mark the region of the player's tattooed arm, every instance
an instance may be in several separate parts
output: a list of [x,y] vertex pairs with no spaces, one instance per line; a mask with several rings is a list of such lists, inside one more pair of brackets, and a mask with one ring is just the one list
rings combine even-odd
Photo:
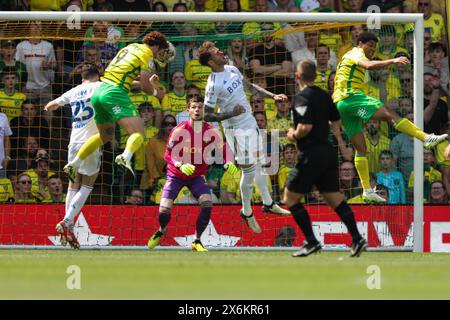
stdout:
[[244,107],[240,105],[236,105],[233,110],[234,111],[228,112],[224,112],[220,113],[213,110],[215,109],[208,106],[205,106],[205,110],[204,121],[211,122],[217,122],[229,119],[230,118],[237,116],[245,112],[245,108]]
[[278,95],[271,92],[251,82],[246,79],[244,79],[245,86],[252,87],[259,92],[264,94],[269,97],[277,101],[287,101],[288,99],[288,97],[286,95],[282,94],[278,94]]

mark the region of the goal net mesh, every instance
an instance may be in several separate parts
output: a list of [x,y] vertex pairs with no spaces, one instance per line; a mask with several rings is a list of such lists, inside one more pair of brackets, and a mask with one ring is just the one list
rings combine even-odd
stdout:
[[[147,145],[136,153],[134,160],[135,178],[114,164],[114,157],[123,151],[127,135],[117,127],[115,143],[103,146],[101,171],[77,225],[83,245],[145,245],[148,238],[158,227],[158,207],[165,178],[165,162],[162,158],[171,114],[178,121],[186,120],[180,115],[185,108],[186,95],[203,93],[210,70],[200,65],[196,50],[204,40],[214,41],[249,80],[273,92],[287,94],[290,99],[287,107],[248,89],[248,97],[261,129],[278,130],[279,139],[268,151],[281,164],[276,173],[268,176],[273,199],[281,202],[287,177],[297,158],[298,151],[285,137],[286,130],[293,126],[289,109],[297,92],[294,74],[296,63],[307,58],[316,60],[318,67],[316,84],[331,94],[335,70],[343,54],[354,46],[357,35],[367,27],[361,24],[332,22],[266,22],[234,22],[84,21],[73,24],[63,21],[9,21],[0,21],[1,58],[0,63],[2,81],[0,100],[1,111],[7,116],[12,132],[9,162],[2,180],[0,218],[0,244],[51,245],[55,224],[63,218],[67,181],[61,169],[67,162],[67,153],[73,116],[69,105],[51,113],[43,112],[43,106],[81,82],[81,72],[85,63],[95,64],[102,72],[120,49],[133,42],[140,42],[145,34],[154,30],[163,32],[175,46],[177,53],[175,60],[165,66],[156,64],[157,72],[168,92],[162,100],[139,91],[130,93],[130,97],[145,119]],[[354,151],[344,131],[329,136],[339,155],[339,174],[341,189],[354,209],[362,232],[368,237],[372,247],[403,247],[412,245],[412,152],[406,152],[405,140],[389,124],[370,121],[365,130],[371,176],[392,205],[380,206],[362,204],[360,183],[353,163]],[[261,198],[256,189],[253,196],[254,212],[264,230],[262,234],[252,234],[239,217],[240,201],[239,183],[240,173],[234,176],[227,175],[221,166],[211,166],[206,178],[213,192],[215,203],[211,223],[204,235],[206,245],[222,247],[241,246],[273,247],[300,245],[303,236],[292,218],[263,214],[261,210]],[[367,73],[367,93],[404,117],[413,113],[412,66],[393,67]],[[315,232],[327,246],[349,244],[350,240],[336,214],[325,205],[319,192],[313,191],[302,200],[311,213]],[[189,245],[190,238],[195,232],[195,221],[199,209],[189,190],[181,190],[163,246]],[[375,59],[385,59],[403,55],[413,57],[413,28],[406,24],[388,24],[373,31],[380,37]],[[288,75],[274,76],[255,67],[255,60],[260,66],[280,65],[289,68]],[[391,158],[391,170],[398,171],[398,175],[386,177],[380,173],[383,164],[380,160],[381,155]],[[31,190],[27,185],[23,180],[32,180]],[[181,90],[179,81],[186,83]]]

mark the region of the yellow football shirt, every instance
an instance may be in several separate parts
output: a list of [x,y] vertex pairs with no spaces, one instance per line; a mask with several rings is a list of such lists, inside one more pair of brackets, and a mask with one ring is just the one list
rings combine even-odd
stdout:
[[169,113],[173,115],[175,115],[185,110],[186,110],[187,106],[186,99],[186,92],[185,94],[180,96],[178,95],[174,92],[169,92],[169,93],[165,95],[162,101],[162,111],[165,113]]
[[117,86],[123,89],[128,93],[131,89],[131,84],[143,70],[147,71],[151,73],[154,67],[153,54],[152,50],[145,44],[132,43],[119,51],[115,57],[107,67],[101,80],[103,82]]
[[145,130],[145,134],[146,140],[145,140],[143,145],[135,152],[134,157],[134,166],[135,170],[141,171],[145,169],[146,167],[146,151],[148,140],[154,137],[159,131],[160,130],[156,127],[152,126],[147,126],[143,129]]
[[364,134],[365,139],[366,143],[366,155],[368,159],[369,163],[369,169],[371,173],[376,173],[381,170],[380,169],[379,157],[381,153],[381,151],[386,150],[390,150],[390,139],[383,135],[381,135],[377,144],[372,144],[372,142],[367,138],[367,134]]
[[0,106],[1,112],[5,113],[5,114],[8,118],[9,123],[13,118],[18,117],[21,115],[21,108],[22,104],[26,99],[26,95],[20,92],[15,92],[11,95],[9,95],[4,91],[6,90],[0,90]]
[[[40,201],[44,200],[40,194],[39,193],[39,181],[38,176],[34,169],[30,169],[24,172],[29,175],[31,179],[32,185],[31,191],[34,196]],[[52,171],[48,171],[48,177],[50,177],[56,174],[56,173]],[[44,188],[45,193],[49,193],[47,184]]]
[[370,60],[366,57],[362,48],[356,47],[344,54],[344,55],[337,68],[335,79],[335,86],[333,94],[333,101],[336,103],[346,98],[351,94],[356,93],[365,93],[366,84],[368,79],[366,69],[357,64],[361,61],[366,61]]
[[315,85],[326,91],[328,91],[328,79],[330,75],[333,71],[329,66],[325,72],[316,69],[316,78],[314,82]]
[[424,19],[424,28],[425,30],[429,29],[432,37],[432,42],[441,42],[443,37],[447,34],[446,33],[445,23],[441,14],[436,13],[432,13],[432,14],[428,19]]
[[192,84],[199,88],[202,92],[202,96],[206,95],[205,94],[205,89],[209,75],[212,72],[210,67],[208,67],[201,65],[198,59],[192,59],[186,64],[184,73],[187,80],[192,82]]
[[[226,171],[225,172],[221,179],[220,185],[220,189],[236,195],[236,200],[241,201],[240,183],[241,175],[241,170],[239,170],[233,175]],[[262,203],[262,198],[260,193],[257,187],[255,181],[253,184],[252,203]],[[269,188],[269,192],[272,193],[272,186],[269,175],[268,177],[267,175]]]
[[14,199],[14,193],[11,181],[7,178],[0,178],[0,203],[3,203],[8,202],[9,199]]

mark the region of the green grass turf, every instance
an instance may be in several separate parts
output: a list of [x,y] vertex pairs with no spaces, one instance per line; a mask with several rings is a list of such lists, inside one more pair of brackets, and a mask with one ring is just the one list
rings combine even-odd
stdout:
[[[19,250],[0,250],[0,299],[225,299],[389,299],[396,298],[450,299],[450,254],[378,253],[365,253],[358,259],[341,259],[348,253],[340,252],[325,252],[306,258],[292,258],[289,252],[259,252],[213,251],[206,253],[198,253],[187,251],[117,251]],[[66,272],[69,265],[78,265],[81,270],[81,290],[67,290],[66,283],[69,276]],[[366,283],[369,276],[366,269],[371,265],[379,265],[381,273],[381,290],[368,290]]]

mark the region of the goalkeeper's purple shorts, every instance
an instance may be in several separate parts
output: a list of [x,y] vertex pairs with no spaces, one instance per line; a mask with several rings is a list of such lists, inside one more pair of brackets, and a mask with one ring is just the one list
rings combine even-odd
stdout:
[[176,199],[183,187],[187,187],[195,198],[198,199],[201,195],[206,194],[210,195],[211,191],[205,180],[204,176],[197,176],[191,179],[187,180],[183,180],[179,178],[169,175],[167,175],[167,179],[163,189],[161,199],[164,198],[174,200]]

